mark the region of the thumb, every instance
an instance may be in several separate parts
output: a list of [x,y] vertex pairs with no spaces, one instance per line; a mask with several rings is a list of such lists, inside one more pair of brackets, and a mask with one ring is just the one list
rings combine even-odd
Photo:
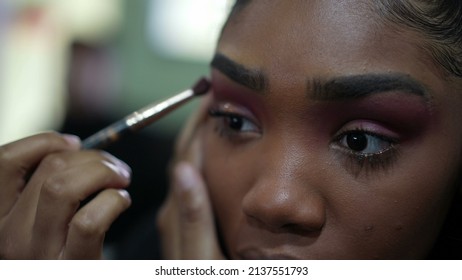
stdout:
[[175,185],[175,192],[178,197],[180,212],[179,210],[180,220],[181,257],[184,259],[223,259],[223,255],[219,247],[211,204],[205,184],[198,172],[190,163],[182,162],[175,167],[175,177],[177,181]]

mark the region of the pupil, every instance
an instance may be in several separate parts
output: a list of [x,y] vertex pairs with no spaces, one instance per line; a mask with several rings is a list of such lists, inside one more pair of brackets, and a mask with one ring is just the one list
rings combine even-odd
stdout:
[[243,124],[243,122],[241,118],[237,117],[230,117],[229,120],[229,127],[232,129],[236,130],[240,130],[242,128]]
[[367,137],[362,133],[352,133],[348,135],[347,136],[347,144],[349,147],[350,148],[355,151],[361,151],[365,149],[366,149],[368,142]]

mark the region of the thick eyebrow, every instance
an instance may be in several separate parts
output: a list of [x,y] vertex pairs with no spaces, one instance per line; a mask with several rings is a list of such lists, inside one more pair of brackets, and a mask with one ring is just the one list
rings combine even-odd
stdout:
[[265,76],[261,70],[255,69],[250,69],[230,59],[223,54],[217,53],[214,57],[211,63],[212,67],[218,70],[232,80],[240,84],[253,90],[261,92],[267,87],[267,82]]
[[399,92],[417,95],[422,97],[429,103],[431,100],[428,90],[424,86],[424,85],[407,75],[399,73],[392,73],[390,74],[371,74],[347,76],[333,78],[326,81],[319,79],[309,81],[309,86],[310,97],[315,100],[328,101],[358,99],[370,95],[381,93],[394,91]]

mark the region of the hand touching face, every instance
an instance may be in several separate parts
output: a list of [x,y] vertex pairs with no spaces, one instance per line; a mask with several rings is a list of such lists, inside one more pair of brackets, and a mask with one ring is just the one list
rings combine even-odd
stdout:
[[213,98],[202,135],[204,146],[203,171],[227,254],[233,258],[361,258],[424,258],[432,247],[446,214],[452,197],[457,189],[456,183],[461,160],[461,118],[459,113],[462,103],[456,83],[445,78],[441,70],[419,46],[421,38],[410,32],[397,32],[379,21],[367,4],[356,1],[253,1],[237,13],[225,28],[212,65]]

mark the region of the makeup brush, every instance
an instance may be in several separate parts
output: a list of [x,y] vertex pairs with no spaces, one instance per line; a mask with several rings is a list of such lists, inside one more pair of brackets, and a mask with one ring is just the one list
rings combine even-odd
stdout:
[[205,77],[199,79],[193,87],[177,94],[160,102],[152,104],[132,113],[121,120],[116,122],[91,136],[82,141],[82,149],[95,149],[102,148],[109,144],[118,140],[122,136],[128,132],[135,132],[151,124],[196,96],[204,94],[210,89],[210,83]]

